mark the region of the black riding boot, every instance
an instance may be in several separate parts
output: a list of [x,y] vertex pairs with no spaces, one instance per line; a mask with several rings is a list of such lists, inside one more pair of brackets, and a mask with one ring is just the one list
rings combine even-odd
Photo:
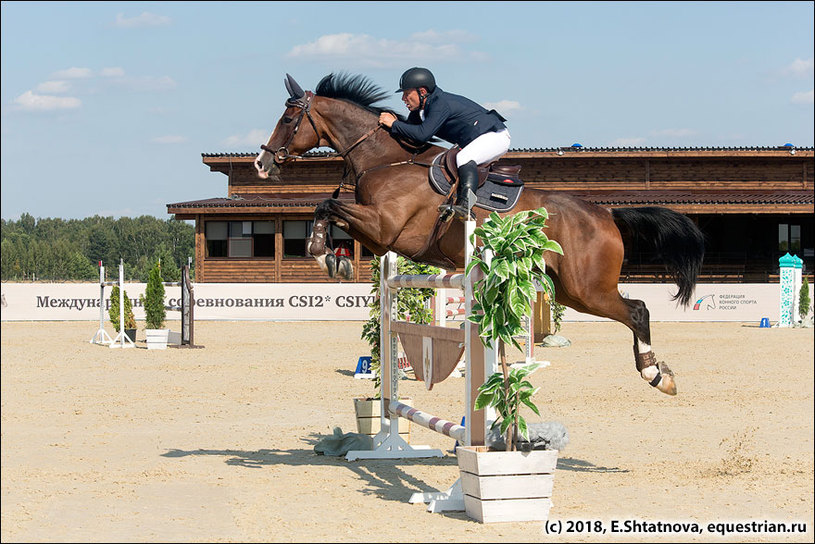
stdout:
[[[477,165],[474,161],[470,161],[458,167],[459,183],[457,190],[457,195],[456,202],[452,207],[452,211],[458,216],[466,220],[469,214],[468,204],[467,200],[469,191],[476,192],[478,184],[478,174]],[[475,201],[469,203],[470,208],[475,205]]]

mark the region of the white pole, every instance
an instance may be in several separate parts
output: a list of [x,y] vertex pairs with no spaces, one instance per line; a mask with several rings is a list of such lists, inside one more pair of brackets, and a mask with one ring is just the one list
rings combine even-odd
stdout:
[[120,259],[119,272],[119,285],[120,322],[120,332],[111,344],[109,348],[135,348],[135,344],[125,332],[124,307],[125,303],[124,280],[124,270],[123,259]]
[[104,329],[104,314],[105,310],[104,299],[104,289],[106,284],[105,277],[105,269],[102,261],[99,261],[100,278],[99,282],[100,286],[99,321],[99,328],[89,342],[96,344],[107,345],[112,344],[113,340]]

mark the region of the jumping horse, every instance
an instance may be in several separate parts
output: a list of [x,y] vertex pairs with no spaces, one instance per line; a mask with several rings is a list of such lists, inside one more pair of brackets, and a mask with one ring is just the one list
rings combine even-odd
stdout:
[[[303,159],[303,154],[316,147],[332,147],[344,161],[344,178],[334,195],[317,206],[308,250],[328,275],[351,279],[353,270],[349,259],[338,257],[326,245],[326,231],[331,222],[379,256],[390,250],[414,261],[449,269],[463,266],[463,223],[455,219],[440,231],[438,207],[446,197],[434,191],[428,181],[428,166],[444,147],[398,140],[378,124],[379,113],[386,110],[374,105],[389,95],[364,76],[341,74],[324,76],[314,91],[304,91],[288,73],[284,82],[290,96],[280,119],[254,164],[260,178],[279,177],[279,165],[294,159]],[[553,192],[528,188],[524,189],[513,212],[545,207],[549,214],[547,235],[561,244],[564,255],[546,251],[545,260],[555,287],[555,301],[578,311],[618,321],[633,331],[635,365],[642,378],[665,394],[676,395],[674,372],[652,352],[648,309],[643,301],[622,298],[617,285],[624,257],[623,229],[659,254],[679,290],[673,298],[688,307],[704,255],[704,236],[689,218],[666,208],[650,207],[606,209],[563,192]],[[355,202],[341,201],[337,197],[346,179],[353,179]],[[480,224],[488,214],[484,209],[472,208]]]

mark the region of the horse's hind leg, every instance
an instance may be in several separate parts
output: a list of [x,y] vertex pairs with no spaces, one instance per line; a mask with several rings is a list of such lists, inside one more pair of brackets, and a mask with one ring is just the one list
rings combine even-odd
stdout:
[[628,308],[630,323],[623,321],[632,331],[634,336],[634,353],[636,367],[642,378],[664,393],[671,395],[676,395],[676,386],[674,378],[674,374],[665,362],[657,362],[651,346],[649,312],[644,302],[639,300],[624,299],[620,297]]
[[663,362],[657,362],[651,347],[649,312],[643,301],[623,298],[615,288],[604,294],[594,290],[590,300],[578,300],[568,297],[561,290],[556,297],[559,303],[569,306],[578,311],[612,319],[624,324],[634,333],[634,352],[636,367],[642,378],[655,388],[669,395],[676,395],[676,388],[673,371]]

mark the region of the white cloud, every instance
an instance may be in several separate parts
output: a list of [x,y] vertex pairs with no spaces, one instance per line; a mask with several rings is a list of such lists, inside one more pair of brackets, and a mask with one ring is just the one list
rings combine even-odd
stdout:
[[92,73],[91,69],[85,68],[72,67],[67,69],[66,69],[55,72],[52,76],[56,79],[78,79],[87,78],[91,77]]
[[665,129],[653,131],[650,133],[655,136],[661,136],[677,138],[685,138],[695,136],[697,132],[690,129],[683,128],[679,129]]
[[806,92],[797,92],[793,95],[791,99],[791,103],[796,104],[813,104],[815,100],[815,94],[813,90]]
[[38,95],[29,90],[24,93],[15,99],[14,102],[22,111],[49,111],[75,109],[81,106],[81,102],[78,98],[72,97],[61,97],[49,95]]
[[52,80],[41,83],[36,87],[36,91],[44,93],[63,93],[68,91],[72,86],[66,81],[62,80]]
[[520,103],[516,101],[506,100],[502,100],[497,102],[487,102],[482,105],[487,109],[495,109],[499,113],[505,116],[510,113],[514,111],[522,110]]
[[797,58],[789,65],[782,70],[782,74],[785,75],[795,77],[811,77],[815,66],[815,62],[812,56],[808,59],[803,59]]
[[163,136],[157,137],[150,140],[154,143],[163,144],[177,144],[186,142],[187,138],[183,136],[175,135],[167,135]]
[[[428,33],[415,34],[410,40],[402,41],[376,38],[366,34],[357,34],[344,33],[324,35],[309,43],[294,46],[286,55],[290,58],[308,60],[342,61],[372,67],[382,67],[390,65],[395,61],[416,63],[420,62],[483,57],[481,53],[465,53],[454,41],[462,39],[454,32],[440,34],[433,31],[427,31],[433,34],[434,40],[415,39],[415,36],[423,36]],[[443,37],[447,38],[447,42],[437,43]]]
[[100,75],[104,77],[124,77],[125,73],[124,69],[120,67],[108,67],[104,68],[100,71]]
[[168,25],[171,21],[171,17],[158,15],[148,12],[144,12],[139,15],[134,17],[125,17],[122,13],[117,14],[114,25],[118,27],[129,28],[156,26]]
[[612,141],[612,146],[619,147],[635,147],[640,146],[646,142],[645,138],[639,137],[632,137],[628,138],[618,138]]
[[259,146],[266,143],[269,137],[270,133],[268,130],[254,129],[243,135],[233,135],[223,140],[222,144],[229,147],[241,147],[245,146],[259,149]]

